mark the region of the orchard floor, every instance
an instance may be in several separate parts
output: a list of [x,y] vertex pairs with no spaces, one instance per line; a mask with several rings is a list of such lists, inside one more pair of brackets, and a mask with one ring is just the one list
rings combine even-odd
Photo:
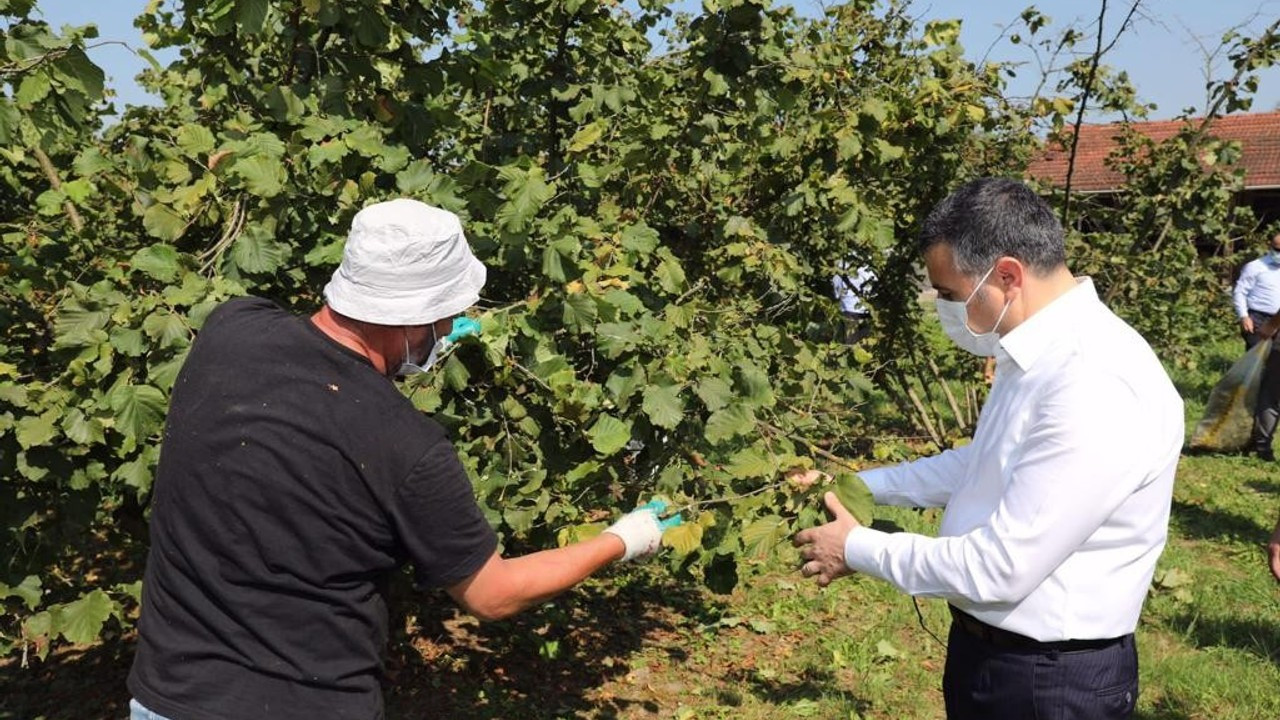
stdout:
[[[426,602],[400,619],[405,630],[389,662],[388,718],[733,718],[740,720],[783,718],[943,718],[939,681],[945,655],[942,646],[922,629],[911,600],[868,578],[850,578],[821,591],[795,574],[793,550],[783,547],[729,596],[712,596],[691,585],[672,584],[655,571],[608,575],[518,619],[484,626],[450,610],[445,602]],[[1171,538],[1138,632],[1143,683],[1138,717],[1150,720],[1261,720],[1280,717],[1280,587],[1265,569],[1262,548],[1280,503],[1280,466],[1231,456],[1187,456],[1182,461],[1173,510]],[[0,718],[5,720],[125,718],[125,681],[132,649],[128,636],[99,646],[61,651],[24,669],[11,660],[0,668]],[[887,510],[886,518],[909,530],[930,531],[937,513]],[[933,600],[920,602],[925,627],[944,637],[947,625],[945,605]]]

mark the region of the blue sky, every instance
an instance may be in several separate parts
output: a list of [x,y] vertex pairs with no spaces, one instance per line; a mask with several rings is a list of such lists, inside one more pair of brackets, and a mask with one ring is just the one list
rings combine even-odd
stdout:
[[[1185,107],[1205,107],[1204,71],[1207,62],[1213,66],[1213,76],[1221,78],[1229,71],[1224,57],[1211,63],[1205,55],[1218,48],[1222,33],[1244,22],[1244,33],[1257,32],[1280,14],[1280,0],[1147,0],[1145,15],[1128,30],[1105,61],[1129,73],[1142,99],[1159,105],[1152,118],[1174,118]],[[149,101],[132,80],[146,63],[129,48],[143,47],[140,36],[131,19],[145,7],[147,0],[39,0],[38,7],[52,25],[97,23],[103,43],[91,51],[92,58],[107,71],[109,85],[118,93],[117,106]],[[912,11],[924,18],[962,18],[962,41],[969,56],[1027,63],[1009,89],[1013,95],[1028,95],[1039,75],[1033,57],[1026,47],[1000,40],[1001,28],[1015,20],[1030,0],[916,0]],[[1045,0],[1033,4],[1052,19],[1054,29],[1076,21],[1091,30],[1100,4],[1096,1]],[[1253,111],[1280,109],[1280,67],[1263,72]],[[1109,0],[1106,36],[1110,37],[1130,5],[1129,0]],[[805,13],[817,13],[820,5],[812,0],[801,0],[795,4]],[[162,63],[175,55],[159,54]]]

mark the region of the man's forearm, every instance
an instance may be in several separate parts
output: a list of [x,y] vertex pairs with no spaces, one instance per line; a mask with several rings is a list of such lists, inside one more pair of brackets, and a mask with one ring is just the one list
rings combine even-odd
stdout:
[[574,586],[603,567],[623,556],[624,546],[622,540],[615,535],[603,533],[595,538],[560,548],[546,550],[515,558],[505,559],[496,554],[472,577],[448,589],[449,593],[469,612],[484,620],[496,620],[511,616],[533,605],[546,600]]

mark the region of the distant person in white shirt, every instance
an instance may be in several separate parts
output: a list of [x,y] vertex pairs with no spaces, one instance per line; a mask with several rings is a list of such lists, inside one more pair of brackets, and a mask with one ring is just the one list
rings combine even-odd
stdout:
[[870,330],[870,312],[864,301],[864,296],[867,290],[868,283],[874,279],[874,275],[868,267],[858,265],[851,273],[852,263],[841,262],[832,278],[833,295],[840,305],[845,328],[845,344],[856,344],[866,337]]
[[[1233,301],[1247,349],[1266,338],[1264,328],[1280,308],[1280,232],[1271,239],[1268,252],[1244,266],[1233,290]],[[1269,355],[1259,391],[1250,448],[1261,459],[1271,461],[1275,459],[1272,442],[1280,412],[1280,346]]]
[[987,178],[968,183],[941,202],[926,219],[919,241],[944,330],[962,349],[997,358],[994,382],[971,444],[909,463],[860,473],[880,504],[945,508],[938,537],[880,531],[859,525],[830,492],[824,499],[834,521],[798,533],[804,572],[823,586],[853,570],[884,579],[910,595],[947,598],[953,614],[943,685],[948,720],[1104,719],[1132,717],[1138,693],[1138,668],[1133,632],[1167,534],[1173,482],[1184,434],[1183,403],[1147,342],[1101,303],[1089,278],[1074,278],[1066,266],[1062,228],[1045,202],[1019,181]]

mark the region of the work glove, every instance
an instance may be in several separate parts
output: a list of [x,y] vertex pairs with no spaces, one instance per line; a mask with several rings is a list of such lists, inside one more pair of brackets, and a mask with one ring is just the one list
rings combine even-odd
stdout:
[[664,520],[660,517],[667,507],[665,501],[653,500],[625,515],[603,531],[613,534],[623,541],[625,549],[622,561],[627,561],[636,557],[653,553],[660,547],[663,532],[668,528],[678,526],[683,521],[678,514]]

